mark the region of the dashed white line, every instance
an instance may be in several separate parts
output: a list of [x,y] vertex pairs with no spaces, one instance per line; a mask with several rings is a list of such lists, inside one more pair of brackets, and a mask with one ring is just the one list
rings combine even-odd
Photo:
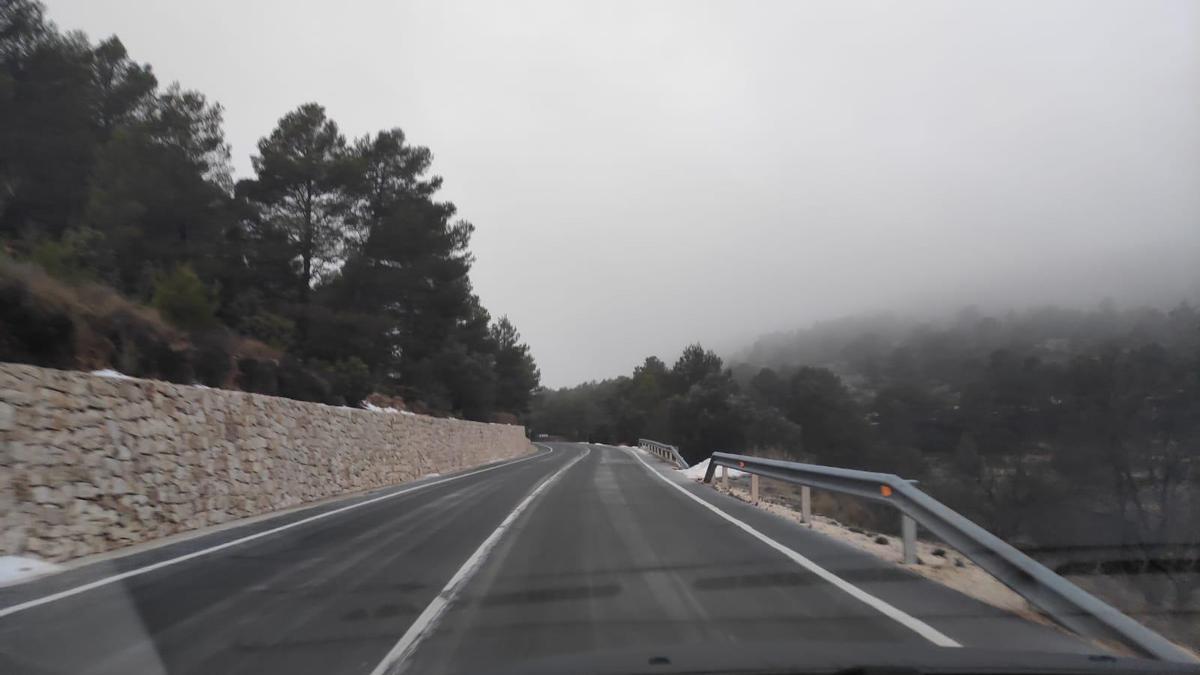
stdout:
[[564,474],[570,468],[589,454],[591,447],[543,481],[519,503],[491,534],[485,539],[450,579],[439,593],[413,622],[406,632],[370,674],[383,675],[401,670],[420,642],[430,631],[467,581],[479,567],[504,534],[540,493]]
[[690,499],[764,543],[824,580],[923,637],[939,647],[961,647],[962,645],[923,621],[910,615],[881,599],[872,595],[832,573],[801,554],[762,533],[746,523],[730,515],[714,505],[693,494],[647,464],[640,455],[641,451],[631,448],[630,453],[652,474]]
[[[547,453],[539,453],[534,455],[410,487],[318,514],[280,526],[177,557],[107,577],[62,591],[0,609],[0,618],[115,583],[127,579],[252,541],[368,505],[427,488],[516,464],[545,455]],[[552,448],[541,446],[552,452]]]

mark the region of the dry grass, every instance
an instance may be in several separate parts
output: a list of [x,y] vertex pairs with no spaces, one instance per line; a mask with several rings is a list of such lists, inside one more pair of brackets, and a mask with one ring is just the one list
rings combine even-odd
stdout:
[[232,336],[230,342],[230,351],[236,358],[253,358],[258,360],[278,362],[284,355],[283,351],[258,340],[242,336]]
[[[193,346],[188,334],[170,324],[153,308],[133,302],[109,287],[94,283],[73,284],[54,278],[37,265],[0,257],[0,289],[8,289],[27,299],[31,315],[29,321],[67,318],[72,326],[69,337],[70,344],[60,345],[71,354],[71,362],[52,365],[83,370],[110,368],[122,369],[122,352],[134,343],[160,345],[162,349],[182,355],[190,351]],[[220,338],[231,357],[277,362],[282,358],[282,352],[257,340],[231,334]],[[130,373],[150,376],[155,373]]]
[[186,336],[166,323],[156,312],[124,298],[112,289],[90,283],[75,285],[55,279],[35,264],[20,263],[0,258],[0,285],[7,297],[17,301],[8,308],[12,320],[24,323],[23,327],[12,327],[16,331],[43,328],[35,339],[16,340],[10,345],[23,345],[56,354],[53,365],[87,370],[106,367],[115,363],[117,349],[112,335],[136,333],[166,345],[186,346]]
[[187,349],[186,335],[168,324],[153,310],[130,301],[109,288],[89,283],[74,285],[56,279],[36,265],[0,258],[0,287],[25,298],[26,311],[30,314],[29,321],[50,320],[67,320],[72,328],[69,334],[57,335],[64,343],[56,346],[64,353],[70,353],[73,362],[60,365],[83,369],[101,368],[115,365],[118,347],[114,342],[114,336],[134,334],[175,349]]

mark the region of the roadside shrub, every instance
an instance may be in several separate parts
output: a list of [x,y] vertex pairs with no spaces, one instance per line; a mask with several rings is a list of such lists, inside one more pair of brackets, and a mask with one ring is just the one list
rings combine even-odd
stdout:
[[278,372],[278,367],[275,361],[251,357],[238,358],[237,365],[236,384],[241,390],[249,392],[270,395],[278,395],[279,391]]
[[427,404],[425,401],[419,399],[410,401],[407,408],[413,412],[420,415],[440,417],[445,417],[446,415],[443,411]]
[[238,326],[239,331],[268,345],[279,350],[285,350],[292,344],[295,332],[295,322],[283,316],[269,312],[262,311],[244,318]]
[[318,360],[326,364],[334,364],[353,357],[366,364],[382,364],[392,358],[392,345],[378,337],[386,334],[391,325],[387,316],[381,313],[371,314],[313,304],[303,308],[297,308],[296,319],[306,321],[306,333],[300,351],[307,359]]
[[29,290],[6,278],[0,281],[0,360],[56,368],[70,368],[75,364],[75,325],[68,312],[61,308],[39,304]]
[[38,265],[50,275],[69,282],[79,282],[89,279],[101,278],[111,270],[111,259],[102,232],[89,228],[73,228],[66,231],[60,240],[46,239],[36,243],[29,253],[29,260]]
[[189,343],[184,335],[174,331],[160,331],[158,326],[142,320],[138,313],[127,308],[121,308],[102,318],[103,333],[113,345],[115,357],[111,362],[119,371],[137,377],[161,379],[171,382],[189,384],[194,381]]
[[328,381],[333,398],[345,405],[358,406],[366,399],[373,389],[373,384],[370,370],[362,360],[356,357],[351,357],[323,367],[323,373]]
[[506,412],[494,412],[488,421],[493,423],[515,425],[520,425],[521,423],[520,419],[514,414]]
[[285,355],[278,365],[278,395],[299,400],[332,404],[336,403],[330,383],[305,366],[303,362],[289,355]]
[[371,375],[371,369],[357,357],[350,357],[334,364],[334,371],[331,382],[335,394],[342,396],[348,405],[361,406],[374,387],[374,379]]
[[227,384],[234,365],[230,348],[231,344],[230,336],[224,331],[208,331],[193,336],[193,367],[197,381],[207,386],[214,387],[221,387]]
[[65,244],[56,240],[48,239],[37,244],[30,253],[29,259],[44,269],[48,274],[61,279],[67,279],[72,277],[73,267],[70,261],[70,254]]
[[173,344],[164,341],[153,339],[154,336],[139,335],[139,339],[145,339],[142,348],[144,355],[142,368],[134,374],[144,377],[156,377],[163,380],[179,384],[193,384],[196,378],[192,363],[193,353],[189,343]]
[[160,314],[174,325],[191,330],[207,329],[217,324],[216,313],[217,301],[214,295],[188,265],[179,265],[169,274],[156,279],[152,301],[152,305]]

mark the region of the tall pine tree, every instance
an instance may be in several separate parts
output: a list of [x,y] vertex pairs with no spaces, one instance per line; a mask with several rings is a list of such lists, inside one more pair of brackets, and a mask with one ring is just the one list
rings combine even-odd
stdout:
[[336,272],[344,258],[348,244],[354,239],[353,186],[357,179],[354,162],[345,138],[320,104],[308,103],[285,115],[270,135],[258,143],[258,155],[251,159],[257,177],[243,184],[239,192],[262,209],[262,217],[286,237],[294,252],[298,269],[297,288],[300,310],[301,332],[314,284]]

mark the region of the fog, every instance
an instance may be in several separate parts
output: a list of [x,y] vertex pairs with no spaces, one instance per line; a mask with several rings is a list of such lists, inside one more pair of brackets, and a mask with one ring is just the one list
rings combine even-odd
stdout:
[[759,334],[862,311],[934,312],[968,303],[990,308],[1049,303],[1093,305],[1103,299],[1171,304],[1200,293],[1200,2],[818,2],[372,2],[300,3],[293,0],[48,0],[49,15],[64,29],[82,29],[95,39],[117,33],[136,60],[152,62],[160,79],[196,88],[224,104],[237,173],[248,176],[255,142],[288,110],[305,101],[321,102],[349,136],[399,125],[413,142],[431,147],[445,194],[475,226],[473,283],[489,310],[512,318],[533,350],[548,386],[622,374],[648,354],[674,355],[689,341],[732,352]]

